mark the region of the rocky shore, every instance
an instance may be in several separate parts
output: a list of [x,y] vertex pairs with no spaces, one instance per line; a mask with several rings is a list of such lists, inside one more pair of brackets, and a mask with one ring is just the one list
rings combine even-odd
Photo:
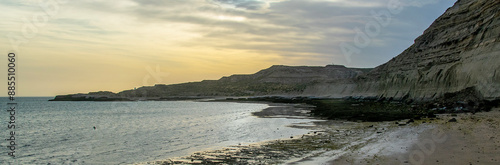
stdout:
[[226,147],[216,150],[196,152],[188,156],[142,163],[137,164],[464,164],[493,164],[500,163],[500,142],[497,136],[500,130],[500,109],[496,108],[489,112],[450,114],[442,114],[435,118],[423,118],[419,120],[406,120],[379,122],[354,122],[342,120],[333,120],[318,122],[310,126],[301,126],[317,131],[312,131],[307,134],[294,136],[265,142]]
[[[442,98],[426,101],[416,101],[407,98],[403,99],[368,97],[348,97],[341,99],[334,99],[315,97],[295,97],[273,96],[228,98],[211,101],[252,102],[268,103],[271,107],[252,114],[258,117],[273,118],[307,118],[332,119],[306,126],[302,125],[294,126],[314,130],[306,134],[253,144],[244,144],[208,151],[200,151],[187,156],[141,163],[137,164],[285,164],[289,163],[310,164],[423,164],[440,164],[436,162],[428,162],[431,158],[443,162],[454,162],[453,158],[459,153],[450,155],[444,150],[436,149],[437,144],[455,150],[451,143],[438,139],[443,134],[455,143],[460,143],[466,147],[470,144],[497,146],[496,142],[484,144],[479,142],[481,135],[485,135],[496,138],[493,134],[489,135],[487,132],[498,132],[497,123],[500,113],[493,107],[498,107],[499,100],[485,100],[473,87],[458,92],[445,94]],[[470,161],[483,161],[487,159],[478,150],[471,148],[469,150],[480,153],[471,155],[478,156],[477,160],[469,157]],[[460,136],[456,129],[467,129],[469,133],[474,132],[478,135],[463,135],[463,139],[455,139]],[[500,154],[495,150],[488,150],[493,154]],[[499,160],[493,156],[489,162]],[[475,123],[479,128],[472,127]],[[423,148],[421,143],[426,143]],[[434,140],[429,143],[429,139]]]

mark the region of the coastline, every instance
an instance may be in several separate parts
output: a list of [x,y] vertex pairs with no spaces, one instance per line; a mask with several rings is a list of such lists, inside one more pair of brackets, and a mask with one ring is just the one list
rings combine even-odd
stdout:
[[[188,156],[144,163],[147,164],[215,164],[219,163],[226,164],[322,164],[329,163],[336,158],[342,160],[350,156],[356,156],[351,153],[359,152],[359,150],[366,150],[365,147],[372,145],[380,145],[379,142],[385,134],[392,134],[397,133],[402,134],[415,129],[410,128],[405,132],[391,122],[360,122],[338,121],[324,121],[316,122],[314,126],[301,126],[318,131],[312,131],[307,134],[294,136],[293,137],[274,140],[246,145],[232,146],[227,147],[217,150],[196,152]],[[346,164],[352,164],[348,160]]]
[[[235,99],[224,98],[214,99],[195,99],[190,101],[227,102],[265,104],[271,106],[260,111],[251,114],[260,118],[320,119],[334,119],[321,114],[310,115],[317,109],[327,110],[349,108],[347,112],[355,112],[360,115],[332,120],[328,120],[306,125],[302,123],[290,127],[303,128],[314,130],[306,134],[254,143],[244,143],[234,146],[229,146],[198,151],[185,156],[139,163],[135,164],[451,164],[459,164],[467,161],[467,164],[497,164],[500,159],[498,150],[500,141],[494,141],[486,143],[481,141],[499,138],[487,133],[491,132],[500,133],[497,128],[488,128],[492,125],[499,125],[500,114],[498,107],[489,112],[475,112],[488,109],[484,108],[495,104],[488,104],[474,103],[480,106],[468,107],[458,110],[456,109],[463,104],[448,105],[453,101],[437,101],[417,104],[387,100],[366,100],[324,99],[301,97],[290,98],[282,97],[263,97]],[[363,120],[373,114],[367,112],[378,110],[375,112],[396,112],[400,110],[414,111],[418,109],[428,109],[423,115],[412,117],[393,115],[400,120],[389,121]],[[483,135],[488,135],[489,139],[481,139]],[[484,128],[472,128],[473,124]],[[461,144],[463,148],[457,148],[455,144]],[[454,117],[458,122],[449,121]],[[450,105],[445,109],[440,106]],[[475,146],[482,146],[479,148],[472,148]],[[471,131],[475,136],[470,135]],[[431,108],[439,110],[429,110]],[[442,137],[443,133],[446,138]]]
[[[487,137],[498,141],[482,142],[480,138],[486,132],[498,133],[500,128],[491,126],[500,123],[500,110],[496,108],[489,112],[481,112],[474,115],[470,113],[450,114],[440,115],[436,118],[424,118],[416,121],[410,120],[375,122],[356,122],[344,120],[329,120],[316,122],[312,125],[297,125],[292,127],[299,127],[314,130],[307,134],[245,145],[231,146],[209,151],[201,151],[185,156],[136,164],[252,164],[431,164],[458,163],[480,161],[488,163],[500,163],[500,149],[500,138],[493,134]],[[296,104],[261,102],[255,103],[267,103],[270,107],[254,114],[255,116],[272,118],[276,117],[307,118],[313,118],[304,114],[306,108],[312,108]],[[456,142],[471,147],[464,153],[472,156],[461,157],[464,151],[456,148]],[[482,152],[488,152],[492,158],[480,154],[482,148],[472,149],[475,144],[490,148],[482,149]],[[470,124],[475,122],[478,127],[484,127],[484,129],[474,129]],[[460,122],[450,122],[451,118],[456,118]],[[458,139],[460,134],[465,131],[463,139]],[[302,114],[300,117],[292,115]],[[476,155],[478,160],[473,159]],[[450,148],[453,152],[449,153]]]
[[[292,144],[291,140],[297,139],[304,136],[313,137],[313,132],[322,132],[317,130],[304,135],[294,135],[293,138],[285,138],[253,143],[246,143],[235,146],[228,146],[215,150],[199,151],[187,156],[171,158],[163,160],[135,163],[136,164],[194,164],[217,163],[226,163],[230,164],[239,163],[248,163],[252,164],[260,162],[275,163],[281,162],[289,158],[290,156],[303,154],[303,151],[293,150],[288,150],[288,152],[280,152],[281,148],[278,146],[283,145]],[[261,101],[248,101],[226,100],[203,100],[201,101],[216,102],[225,102],[248,103],[266,104],[271,106],[260,111],[252,113],[252,116],[263,118],[277,118],[300,119],[317,119],[320,123],[322,119],[316,117],[311,117],[309,114],[313,107],[307,104],[291,103],[276,103]],[[317,127],[308,122],[306,123],[297,123],[289,127],[308,129],[311,130],[316,130]]]

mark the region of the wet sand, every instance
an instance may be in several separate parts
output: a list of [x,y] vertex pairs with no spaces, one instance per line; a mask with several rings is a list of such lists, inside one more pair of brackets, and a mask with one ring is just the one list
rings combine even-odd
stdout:
[[[412,151],[408,156],[415,156],[413,164],[472,164],[500,164],[500,113],[499,109],[495,109],[494,111],[474,114],[460,114],[456,116],[447,115],[441,117],[445,120],[439,123],[438,129],[441,129],[444,133],[442,142],[436,141],[436,148],[427,147],[429,152],[424,152],[422,159],[418,159],[418,151],[426,147],[420,147],[418,144],[413,146]],[[428,131],[427,134],[424,134],[419,138],[420,142],[433,137]],[[447,122],[453,118],[455,118],[458,122]]]
[[[238,145],[211,151],[196,152],[188,156],[158,161],[149,162],[144,164],[286,164],[468,164],[500,164],[500,116],[500,112],[498,108],[492,111],[473,114],[451,114],[441,115],[434,119],[424,119],[413,122],[407,120],[388,122],[363,122],[331,121],[317,122],[313,125],[298,125],[294,127],[306,127],[313,130],[307,134],[259,143]],[[291,114],[283,114],[279,108],[275,107],[261,113],[261,117],[283,117]],[[294,109],[289,106],[282,106],[286,111],[296,113],[305,109]],[[450,121],[454,117],[456,122]]]
[[[406,133],[404,129],[396,129],[393,135],[397,135],[397,138],[391,138],[391,134],[384,135],[377,141],[338,159],[332,160],[324,164],[410,164],[414,165],[453,164],[462,165],[487,164],[500,164],[500,112],[498,108],[490,112],[484,112],[473,114],[469,113],[465,114],[450,114],[440,115],[437,120],[428,120],[416,121],[415,123],[407,126],[412,130]],[[378,146],[376,145],[388,147],[384,149],[375,147],[370,150],[370,146]],[[392,139],[389,143],[383,143],[385,138]],[[452,119],[456,119],[455,123]]]

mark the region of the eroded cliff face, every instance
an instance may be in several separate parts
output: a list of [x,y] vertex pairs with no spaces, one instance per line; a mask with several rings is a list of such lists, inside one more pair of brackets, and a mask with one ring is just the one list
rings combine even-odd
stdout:
[[[416,39],[414,44],[402,53],[388,62],[377,67],[367,74],[356,79],[356,84],[343,84],[331,85],[325,84],[308,88],[312,92],[329,91],[331,96],[372,96],[400,98],[406,96],[413,98],[435,98],[441,96],[445,93],[457,92],[468,87],[474,87],[486,98],[500,98],[500,0],[459,0],[432,24],[421,36]],[[320,94],[327,95],[325,92]]]

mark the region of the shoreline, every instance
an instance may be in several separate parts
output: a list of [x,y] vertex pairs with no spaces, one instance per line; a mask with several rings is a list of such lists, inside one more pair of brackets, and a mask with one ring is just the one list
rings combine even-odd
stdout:
[[311,113],[315,108],[315,106],[304,103],[299,102],[295,103],[285,103],[265,101],[252,101],[230,100],[208,100],[208,102],[222,102],[245,103],[267,104],[269,107],[257,112],[253,112],[252,115],[261,118],[278,118],[301,119],[313,119],[324,120],[321,118],[316,116],[312,116]]
[[[500,132],[497,127],[491,128],[488,127],[500,125],[500,110],[496,108],[489,112],[481,112],[453,111],[454,107],[451,111],[447,109],[443,114],[437,113],[416,117],[392,121],[374,121],[370,122],[359,118],[330,120],[314,122],[314,125],[307,125],[299,124],[290,127],[303,128],[314,130],[306,134],[254,143],[245,143],[234,146],[219,147],[221,149],[199,151],[185,156],[139,163],[134,164],[446,164],[459,164],[467,161],[470,164],[496,164],[500,162],[499,151],[500,141],[483,142],[487,140],[495,140]],[[313,106],[316,101],[309,98],[294,98],[290,99],[277,97],[238,100],[234,99],[218,100],[205,99],[190,101],[227,102],[265,104],[271,106],[251,114],[256,117],[265,118],[317,119],[323,120],[328,117],[318,115],[312,116],[310,112],[318,108]],[[338,105],[358,109],[364,109],[359,106],[372,106],[378,108],[388,106],[397,107],[403,104],[389,101],[368,101],[358,100],[357,102],[332,99],[334,100],[320,100],[334,102],[322,105]],[[440,141],[440,133],[444,133],[448,139]],[[429,103],[420,105],[420,108],[428,108]],[[490,139],[481,139],[483,135],[487,135]],[[482,146],[479,148],[474,148],[470,145]],[[461,144],[463,148],[457,148],[457,144]],[[465,154],[472,155],[465,157],[460,156]],[[459,122],[451,121],[454,117]],[[340,104],[336,101],[345,101]],[[496,134],[489,135],[490,131]],[[328,109],[338,109],[330,107]]]
[[[284,156],[274,145],[279,144],[293,144],[288,142],[290,140],[296,139],[300,137],[308,136],[312,137],[314,132],[322,132],[316,129],[316,127],[309,122],[307,122],[308,126],[303,123],[296,123],[288,127],[304,129],[316,130],[304,135],[294,135],[291,139],[286,138],[276,139],[252,143],[245,143],[235,146],[228,146],[215,150],[208,150],[195,152],[188,156],[177,157],[160,160],[138,163],[134,164],[194,164],[217,163],[245,163],[274,162],[275,158],[288,158],[287,155],[292,155],[297,154],[295,150],[290,150],[290,154],[286,152]],[[275,118],[298,119],[317,119],[318,121],[313,122],[327,122],[317,117],[311,117],[309,114],[313,107],[309,105],[301,103],[276,103],[261,101],[248,101],[226,100],[204,100],[201,102],[224,102],[247,103],[266,104],[271,106],[260,111],[254,112],[250,115],[260,118]],[[255,156],[253,152],[260,153],[259,156]],[[268,148],[271,146],[276,149]],[[253,160],[252,158],[257,158]]]
[[[314,125],[300,126],[291,126],[316,130],[303,135],[299,135],[288,138],[279,139],[243,145],[225,147],[221,149],[208,151],[200,151],[186,156],[153,161],[138,164],[247,164],[377,164],[444,164],[439,162],[463,163],[467,159],[474,165],[474,161],[481,161],[492,163],[500,163],[500,156],[493,156],[488,162],[486,157],[479,154],[478,160],[474,160],[470,157],[460,159],[459,152],[452,155],[446,153],[446,149],[456,149],[453,144],[457,141],[457,130],[480,118],[476,123],[483,127],[489,123],[480,123],[481,120],[500,124],[500,113],[498,107],[489,112],[450,114],[442,114],[435,118],[424,118],[417,120],[408,120],[373,122],[358,122],[343,120],[330,120],[314,122]],[[301,107],[297,108],[297,104],[262,102],[255,103],[267,103],[270,107],[256,113],[258,117],[286,117],[291,114],[297,114]],[[500,141],[492,141],[492,143],[480,144],[492,147],[487,151],[494,155],[500,155]],[[480,143],[479,139],[476,137],[466,142],[462,139],[458,141],[465,145],[471,143]],[[444,134],[446,138],[443,142],[437,137]],[[498,134],[500,128],[496,127],[492,131]],[[460,122],[450,122],[451,118],[456,118]],[[500,139],[493,134],[490,139]],[[468,128],[469,132],[473,132],[477,129]],[[422,148],[422,144],[426,144],[428,148]],[[423,151],[423,159],[418,159]],[[470,150],[466,153],[477,152],[474,150]],[[280,113],[279,108],[286,109]],[[435,140],[430,143],[428,139]],[[304,116],[309,119],[314,117]],[[240,102],[234,100],[232,102]]]
[[[365,138],[365,136],[371,136],[381,133],[375,130],[381,129],[386,130],[385,126],[380,128],[376,125],[380,122],[355,122],[344,120],[328,120],[318,117],[311,117],[308,112],[312,111],[313,106],[301,103],[275,103],[263,101],[248,101],[226,100],[209,100],[212,101],[251,103],[267,104],[271,106],[258,112],[251,113],[253,116],[265,118],[274,118],[313,119],[324,120],[315,122],[311,125],[292,125],[291,127],[313,130],[306,134],[284,138],[248,144],[249,145],[228,146],[218,150],[198,151],[188,156],[176,157],[163,160],[157,160],[139,164],[215,164],[219,163],[234,164],[257,164],[264,163],[268,164],[285,163],[298,163],[308,161],[317,161],[314,159],[332,151],[339,150],[338,152],[346,148],[353,147],[348,144],[353,140],[358,141]],[[390,125],[390,122],[384,122],[383,125]]]
[[[391,122],[360,122],[338,121],[323,121],[315,123],[315,126],[307,126],[305,127],[313,128],[318,131],[312,131],[307,134],[294,136],[292,137],[256,143],[247,145],[231,146],[216,150],[195,152],[191,155],[182,157],[172,158],[166,160],[152,161],[144,164],[216,164],[218,163],[229,164],[322,164],[331,162],[334,158],[343,159],[345,155],[352,156],[353,153],[360,149],[365,150],[364,147],[369,146],[380,140],[386,133],[390,134],[395,132],[402,134],[407,132],[397,132],[401,127],[396,125]],[[409,128],[410,131],[415,129]]]

